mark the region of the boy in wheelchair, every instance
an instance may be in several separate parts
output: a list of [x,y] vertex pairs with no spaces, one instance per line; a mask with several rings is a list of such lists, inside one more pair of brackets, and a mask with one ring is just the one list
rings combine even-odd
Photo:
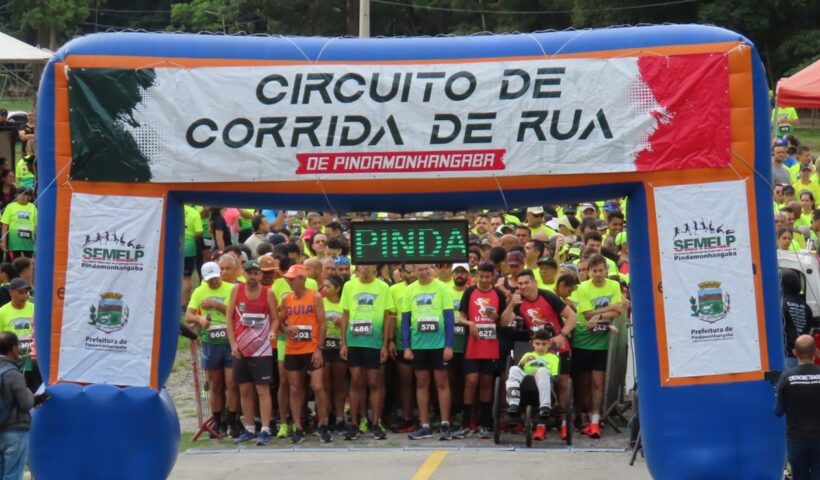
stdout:
[[544,421],[551,413],[553,389],[552,384],[558,380],[560,361],[556,346],[549,341],[554,334],[553,327],[549,324],[544,328],[537,331],[532,335],[531,344],[534,350],[524,354],[515,366],[510,367],[506,384],[508,411],[509,416],[516,416],[520,413],[521,393],[521,385],[529,377],[533,379],[537,389],[538,399],[538,413],[541,418],[537,425],[533,438],[537,440],[543,440],[546,434]]

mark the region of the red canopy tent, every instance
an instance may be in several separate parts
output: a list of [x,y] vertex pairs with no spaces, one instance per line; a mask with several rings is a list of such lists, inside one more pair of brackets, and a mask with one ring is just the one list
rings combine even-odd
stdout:
[[777,107],[820,108],[820,59],[811,65],[790,77],[781,79],[777,84],[776,93]]

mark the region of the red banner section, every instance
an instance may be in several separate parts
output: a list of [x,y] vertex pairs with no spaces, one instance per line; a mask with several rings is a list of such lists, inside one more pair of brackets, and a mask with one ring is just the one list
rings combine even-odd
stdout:
[[[726,54],[694,54],[688,55],[642,57],[638,60],[641,77],[649,88],[656,102],[662,106],[664,111],[655,115],[659,124],[649,139],[650,146],[639,153],[636,159],[637,170],[648,171],[672,169],[709,168],[729,167],[731,158],[731,146],[728,60]],[[632,101],[643,101],[637,98]]]
[[365,173],[453,172],[504,170],[504,149],[484,149],[480,150],[420,151],[376,152],[312,153],[297,154],[298,165],[295,174],[340,174]]

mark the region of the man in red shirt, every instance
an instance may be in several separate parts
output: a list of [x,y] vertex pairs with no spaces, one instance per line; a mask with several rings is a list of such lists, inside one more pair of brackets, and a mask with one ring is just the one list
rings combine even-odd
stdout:
[[244,263],[246,283],[239,283],[232,288],[226,311],[231,321],[226,322],[228,337],[234,359],[233,364],[234,382],[239,385],[241,405],[246,427],[236,442],[246,442],[254,438],[254,414],[256,410],[257,400],[262,423],[262,427],[257,444],[264,445],[270,441],[270,424],[272,413],[272,401],[270,388],[273,378],[272,324],[277,320],[277,308],[275,296],[272,290],[261,284],[262,273],[258,261],[252,260]]
[[[552,330],[554,334],[550,341],[557,347],[561,360],[560,364],[558,400],[563,411],[567,406],[570,366],[570,344],[568,336],[574,329],[577,318],[575,312],[554,293],[546,290],[538,289],[534,273],[530,270],[525,270],[518,274],[517,279],[518,291],[514,294],[501,316],[501,325],[506,326],[517,316],[521,317],[527,330],[530,334],[543,329]],[[561,429],[562,440],[566,438],[566,420],[562,418]]]
[[465,381],[463,409],[463,428],[455,433],[456,438],[463,438],[470,433],[469,425],[477,390],[479,399],[479,438],[489,438],[492,428],[493,381],[498,368],[497,364],[499,356],[498,330],[499,314],[506,306],[506,297],[500,289],[493,286],[496,277],[494,264],[487,262],[478,265],[477,284],[466,289],[462,297],[459,307],[460,315],[457,323],[469,329],[464,362]]

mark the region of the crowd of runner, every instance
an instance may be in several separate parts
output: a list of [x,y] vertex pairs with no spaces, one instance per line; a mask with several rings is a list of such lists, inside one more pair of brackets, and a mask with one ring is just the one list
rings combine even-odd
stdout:
[[[185,206],[185,254],[184,283],[185,321],[198,331],[216,429],[242,442],[254,440],[264,446],[274,436],[301,443],[310,428],[324,443],[332,440],[334,431],[347,441],[366,435],[383,440],[390,432],[408,434],[411,440],[437,436],[441,439],[492,436],[495,379],[500,377],[508,416],[518,414],[517,390],[524,376],[534,374],[540,395],[539,416],[558,415],[557,435],[565,439],[569,427],[597,439],[601,434],[601,413],[611,332],[619,332],[613,323],[628,311],[629,260],[625,226],[626,206],[621,199],[576,205],[540,206],[508,212],[417,213],[404,218],[425,219],[460,218],[470,226],[468,255],[466,263],[352,265],[348,235],[350,223],[363,218],[399,218],[391,214],[352,214],[339,217],[326,213]],[[531,352],[508,372],[506,360],[515,342],[532,342]],[[570,402],[568,384],[572,376],[577,424],[568,426],[563,414]],[[548,430],[543,423],[536,428],[535,439],[544,439]],[[194,289],[191,284],[197,273],[202,283]],[[550,400],[554,389],[557,405]]]

